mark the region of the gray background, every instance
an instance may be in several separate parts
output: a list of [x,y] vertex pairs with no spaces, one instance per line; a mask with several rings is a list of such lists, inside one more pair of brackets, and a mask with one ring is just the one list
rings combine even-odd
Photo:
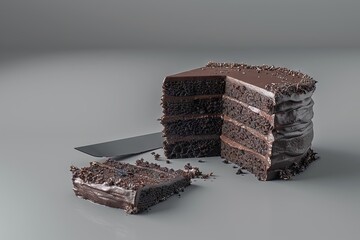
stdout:
[[360,40],[360,34],[358,30],[360,2],[356,0],[303,0],[299,1],[277,0],[183,0],[179,1],[159,0],[61,0],[0,0],[0,47],[16,49],[45,49],[133,47],[183,48],[255,47],[310,47],[359,46]]
[[[0,239],[152,239],[220,239],[355,239],[359,236],[360,208],[360,174],[359,134],[358,73],[360,64],[359,33],[355,25],[360,19],[356,14],[359,4],[355,1],[344,1],[340,4],[334,1],[266,1],[229,2],[225,6],[215,2],[196,1],[164,3],[131,1],[122,3],[115,1],[2,1],[0,3],[0,190]],[[194,159],[172,161],[172,167],[181,168],[187,161],[199,166],[205,172],[213,171],[217,178],[213,180],[196,180],[180,197],[176,196],[154,207],[147,213],[135,216],[127,215],[122,211],[93,204],[75,197],[72,191],[70,165],[84,166],[95,159],[74,150],[73,147],[160,131],[163,127],[155,120],[161,116],[160,100],[162,80],[166,75],[204,65],[208,60],[225,61],[243,61],[253,64],[271,64],[284,66],[307,73],[319,81],[315,96],[315,136],[312,147],[322,156],[308,170],[291,181],[260,182],[250,174],[243,176],[236,175],[232,166],[223,164],[219,158],[208,158],[204,164]],[[140,157],[151,160],[150,153],[126,160],[131,162]]]

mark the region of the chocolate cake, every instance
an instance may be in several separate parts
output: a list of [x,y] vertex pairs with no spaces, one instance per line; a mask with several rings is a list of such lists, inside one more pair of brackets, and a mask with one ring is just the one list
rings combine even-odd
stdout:
[[149,163],[142,160],[138,160],[135,165],[112,160],[108,160],[104,163],[92,162],[89,167],[79,168],[73,166],[71,167],[73,186],[73,190],[77,196],[91,201],[97,203],[111,207],[124,209],[127,213],[139,213],[160,202],[166,199],[172,195],[181,191],[186,187],[190,185],[191,173],[180,170],[175,171],[153,163]]
[[316,81],[307,75],[302,73],[284,68],[265,65],[257,66],[235,63],[216,63],[210,62],[206,66],[166,77],[163,83],[163,94],[162,98],[163,114],[161,122],[164,126],[164,150],[167,158],[179,158],[221,156],[256,175],[259,180],[269,180],[279,178],[286,179],[304,170],[307,165],[315,159],[315,155],[311,148],[311,144],[313,137],[313,104],[312,95],[315,90]]

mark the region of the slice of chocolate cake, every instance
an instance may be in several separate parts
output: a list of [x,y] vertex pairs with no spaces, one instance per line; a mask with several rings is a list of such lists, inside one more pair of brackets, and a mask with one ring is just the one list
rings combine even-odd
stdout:
[[190,184],[191,175],[181,170],[174,171],[173,169],[169,169],[153,163],[149,163],[142,160],[137,160],[136,165],[133,165],[112,160],[108,160],[104,163],[92,162],[89,167],[79,168],[73,166],[71,167],[73,186],[73,190],[77,196],[91,201],[97,203],[111,207],[124,209],[128,213],[137,213],[145,210],[151,206],[166,199],[172,195],[182,190]]
[[287,178],[303,170],[314,158],[314,154],[310,147],[313,137],[313,104],[312,95],[315,90],[316,81],[307,75],[284,68],[264,65],[260,66],[253,66],[235,63],[209,63],[204,67],[166,77],[163,84],[162,106],[164,115],[161,120],[164,127],[164,147],[166,158],[178,158],[216,156],[220,155],[228,160],[237,164],[256,175],[261,180],[269,180],[279,178]]

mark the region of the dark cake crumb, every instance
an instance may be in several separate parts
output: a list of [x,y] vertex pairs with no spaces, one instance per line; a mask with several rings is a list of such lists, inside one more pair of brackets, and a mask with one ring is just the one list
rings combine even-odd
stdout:
[[205,174],[200,171],[198,167],[195,167],[193,166],[189,163],[188,163],[184,166],[185,172],[190,176],[188,177],[195,178],[207,179],[210,178],[212,175],[213,177],[213,172],[212,172]]
[[155,160],[159,160],[160,158],[160,154],[155,154],[154,157]]
[[243,175],[248,173],[244,172],[240,169],[238,169],[236,173],[238,175]]
[[226,164],[230,164],[230,162],[226,159],[225,158],[222,162]]
[[203,179],[207,179],[211,177],[212,175],[213,177],[213,173],[211,172],[207,174],[204,174],[200,177]]
[[199,159],[201,160],[198,160],[199,163],[204,163],[206,161]]
[[166,160],[166,163],[169,164],[172,162],[170,160]]
[[234,165],[233,168],[238,168],[238,166],[236,165]]
[[155,155],[155,152],[151,152],[151,155]]
[[191,164],[189,163],[187,163],[184,167],[185,170],[191,170],[192,168]]

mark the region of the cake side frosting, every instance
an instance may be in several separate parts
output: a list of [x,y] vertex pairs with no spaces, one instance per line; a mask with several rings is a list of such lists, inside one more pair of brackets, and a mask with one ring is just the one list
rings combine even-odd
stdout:
[[275,114],[275,127],[273,131],[275,138],[272,154],[272,161],[274,165],[288,165],[295,161],[296,158],[300,156],[305,156],[310,149],[313,138],[313,126],[312,119],[314,114],[313,109],[314,102],[311,97],[315,89],[311,91],[303,94],[299,93],[287,94],[278,97],[277,110]]

